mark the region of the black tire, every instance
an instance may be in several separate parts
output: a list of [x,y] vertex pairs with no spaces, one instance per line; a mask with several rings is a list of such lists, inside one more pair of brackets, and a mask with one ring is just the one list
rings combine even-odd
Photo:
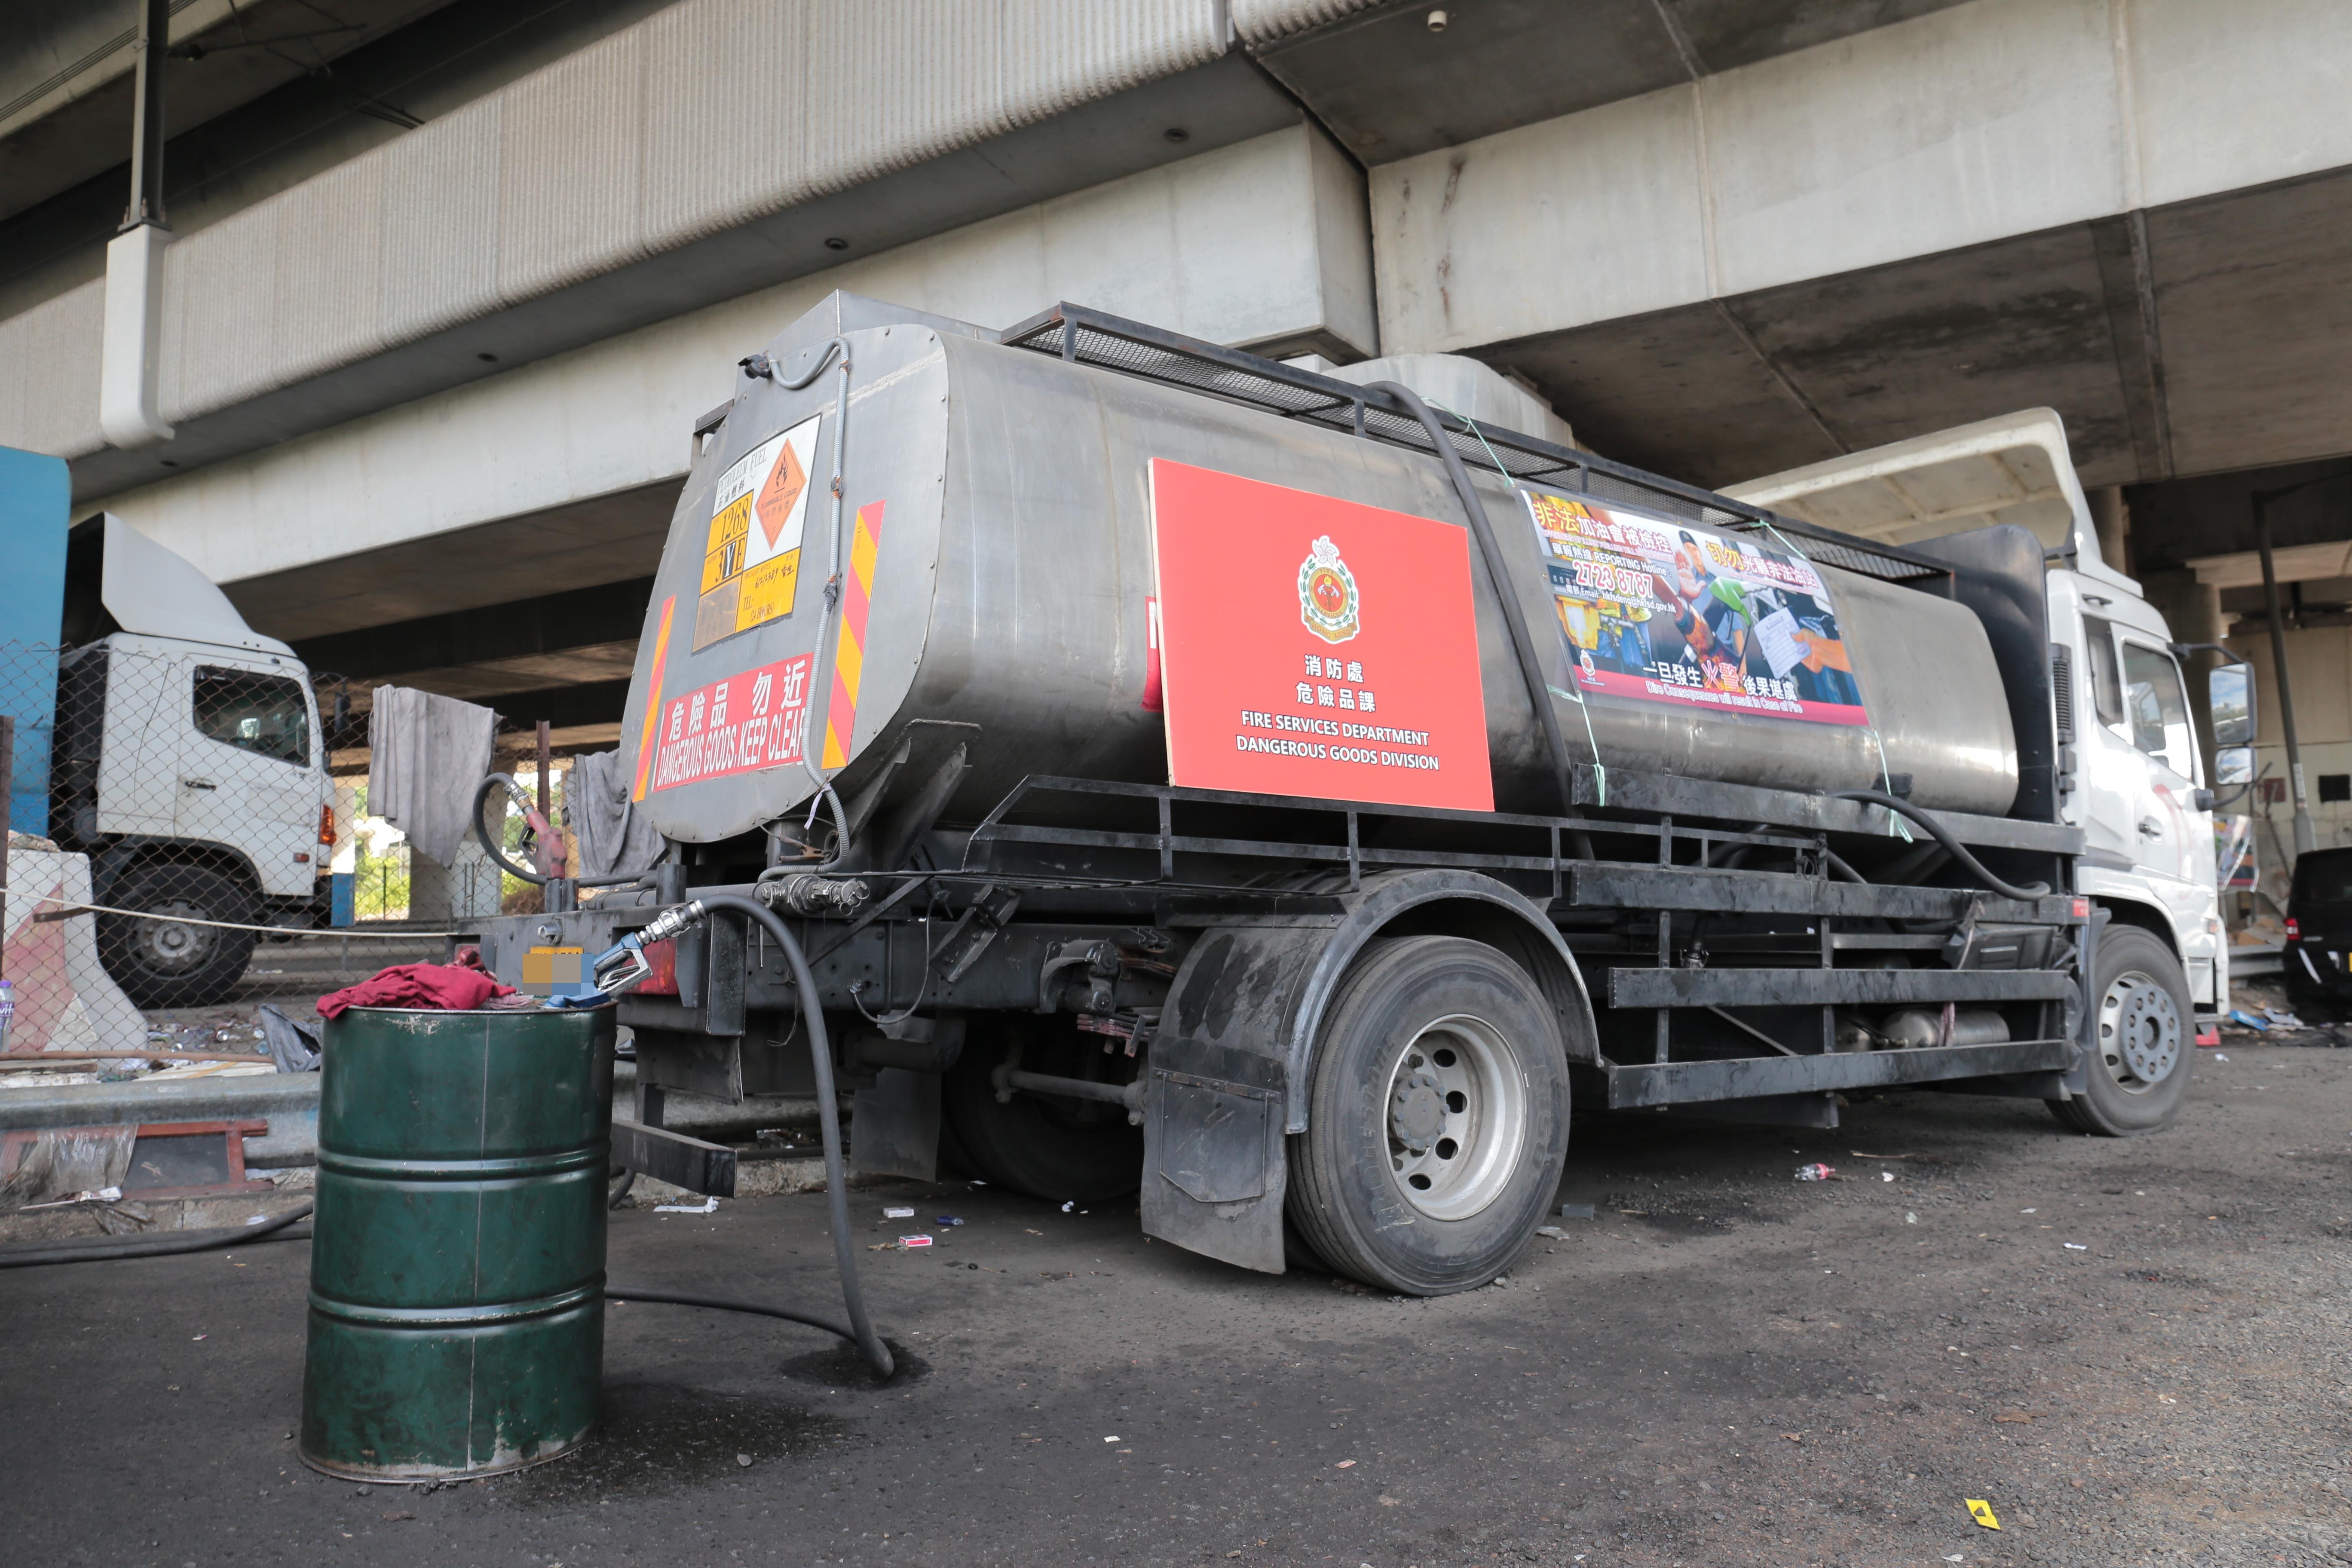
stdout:
[[[1104,1037],[1080,1034],[1066,1017],[998,1019],[994,1027],[973,1021],[965,1047],[943,1083],[947,1131],[961,1156],[992,1184],[1048,1201],[1089,1204],[1113,1200],[1139,1189],[1143,1162],[1142,1134],[1118,1105],[1017,1093],[1001,1104],[990,1077],[1017,1037],[1023,1045],[1022,1068],[1054,1076],[1083,1077],[1101,1056]],[[1102,1075],[1113,1082],[1124,1079],[1132,1064],[1119,1055],[1114,1071]]]
[[[98,916],[97,942],[101,963],[134,1005],[143,1009],[208,1006],[226,998],[245,973],[257,943],[257,932],[115,915]],[[244,884],[215,869],[165,863],[134,869],[98,901],[131,910],[197,920],[250,923],[255,920],[255,900]]]
[[1310,1082],[1308,1128],[1288,1139],[1288,1216],[1307,1246],[1335,1271],[1391,1292],[1433,1297],[1483,1286],[1507,1268],[1530,1240],[1561,1177],[1569,1137],[1570,1084],[1559,1025],[1534,979],[1493,947],[1456,937],[1420,936],[1377,942],[1358,957],[1333,999],[1319,1033]]
[[2177,1118],[2186,1091],[2194,1051],[2194,1016],[2187,979],[2177,958],[2159,938],[2139,927],[2109,925],[2096,949],[2095,993],[2100,1011],[2094,1037],[2099,1044],[2085,1065],[2086,1092],[2067,1101],[2051,1103],[2052,1111],[2063,1124],[2081,1132],[2113,1137],[2139,1135],[2162,1130]]

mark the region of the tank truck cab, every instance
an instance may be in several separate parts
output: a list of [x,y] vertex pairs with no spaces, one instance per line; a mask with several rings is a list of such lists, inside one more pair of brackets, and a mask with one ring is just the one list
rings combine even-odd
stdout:
[[[2204,649],[2178,643],[2137,582],[2105,561],[2058,414],[2036,407],[1728,487],[1723,493],[1792,517],[1892,544],[1915,544],[2000,523],[2026,526],[2043,545],[2061,816],[2086,837],[2074,886],[2108,913],[2107,942],[2160,949],[2179,973],[2198,1015],[2215,1014],[2228,1007],[2227,945],[2221,935],[2211,821],[2213,792],[2190,712],[2191,693],[2213,715],[2221,773],[2230,773],[2231,749],[2251,743],[2251,670],[2231,657],[2200,681],[2189,680],[2183,662]],[[2137,999],[2128,984],[2113,1001],[2126,1008]]]

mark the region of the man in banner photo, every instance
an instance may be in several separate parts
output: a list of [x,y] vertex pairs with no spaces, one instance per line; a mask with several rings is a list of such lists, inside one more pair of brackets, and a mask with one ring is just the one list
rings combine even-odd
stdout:
[[1529,491],[1528,505],[1552,590],[1567,662],[1580,690],[1685,706],[1711,706],[1828,723],[1861,725],[1867,721],[1826,584],[1810,563],[1788,552],[1576,498]]

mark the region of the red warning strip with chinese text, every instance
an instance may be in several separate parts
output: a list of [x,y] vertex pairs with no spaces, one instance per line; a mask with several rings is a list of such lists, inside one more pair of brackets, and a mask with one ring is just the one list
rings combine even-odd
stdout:
[[657,791],[799,761],[814,658],[805,654],[726,678],[670,700],[660,720],[659,739],[651,771],[650,789]]

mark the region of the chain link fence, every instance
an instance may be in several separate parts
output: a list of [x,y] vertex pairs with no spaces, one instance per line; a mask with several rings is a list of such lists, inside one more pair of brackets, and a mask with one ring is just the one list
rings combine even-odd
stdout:
[[[9,826],[0,901],[0,968],[15,1004],[5,1050],[111,1049],[178,1033],[189,1009],[247,1013],[264,1000],[301,1005],[394,963],[446,960],[451,942],[488,916],[539,909],[539,889],[503,874],[470,839],[446,867],[416,853],[395,828],[367,813],[370,686],[310,671],[289,658],[119,634],[82,647],[0,643],[0,711],[13,731],[0,776],[8,782]],[[496,765],[537,788],[530,727],[501,719]],[[520,812],[500,802],[509,858],[528,864],[531,847]],[[551,766],[548,790],[560,824],[569,763]]]

